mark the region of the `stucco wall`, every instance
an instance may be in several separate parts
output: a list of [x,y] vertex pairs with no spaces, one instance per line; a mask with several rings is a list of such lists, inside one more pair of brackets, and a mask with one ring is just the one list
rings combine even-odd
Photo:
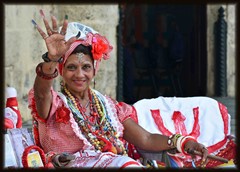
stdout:
[[210,97],[214,95],[214,79],[215,67],[214,62],[215,56],[214,51],[214,23],[217,21],[218,17],[218,11],[220,7],[223,7],[225,11],[224,12],[225,17],[224,18],[227,23],[227,62],[226,60],[227,66],[227,92],[228,96],[233,97],[235,97],[236,87],[236,33],[236,4],[229,4],[225,5],[215,4],[209,4],[207,7],[207,47],[208,55],[207,82],[207,93]]
[[[4,42],[5,50],[5,85],[9,85],[15,87],[18,93],[18,97],[19,107],[24,121],[25,121],[31,118],[29,108],[28,110],[27,93],[33,85],[35,76],[35,68],[38,63],[42,62],[41,55],[47,51],[45,44],[40,35],[34,27],[30,20],[34,19],[43,28],[43,22],[39,12],[40,8],[44,10],[46,17],[50,18],[50,12],[56,16],[61,25],[66,13],[68,16],[69,22],[73,21],[77,21],[94,28],[97,31],[108,38],[109,42],[113,45],[114,49],[111,53],[111,58],[107,61],[102,61],[98,75],[96,77],[96,89],[114,98],[116,97],[116,85],[117,81],[116,66],[116,57],[117,49],[116,29],[118,22],[118,4],[92,4],[50,5],[52,4],[44,5],[17,5],[4,5],[5,15],[5,44]],[[59,89],[59,76],[54,85],[54,89]]]

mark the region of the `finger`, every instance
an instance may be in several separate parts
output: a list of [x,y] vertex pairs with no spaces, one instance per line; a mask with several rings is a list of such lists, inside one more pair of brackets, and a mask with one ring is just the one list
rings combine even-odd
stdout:
[[46,33],[38,26],[36,22],[32,19],[32,22],[37,29],[40,34],[44,40],[45,39],[48,37]]
[[66,46],[69,47],[70,47],[70,46],[73,42],[77,40],[77,36],[76,38],[75,36],[71,38],[66,42]]
[[41,18],[45,18],[45,15],[42,9],[39,10],[41,11],[39,11],[41,16],[43,17]]
[[65,35],[66,33],[67,28],[68,24],[68,17],[69,16],[65,15],[65,19],[63,23],[63,25],[61,29],[60,34]]
[[51,16],[52,22],[53,33],[58,33],[57,22],[57,20],[55,16]]
[[206,165],[207,162],[208,150],[205,146],[202,148],[202,164],[205,165]]
[[37,29],[41,35],[44,40],[49,37],[38,25],[37,28]]
[[49,36],[53,35],[52,34],[52,29],[50,27],[48,22],[46,18],[44,17],[43,19],[46,30]]

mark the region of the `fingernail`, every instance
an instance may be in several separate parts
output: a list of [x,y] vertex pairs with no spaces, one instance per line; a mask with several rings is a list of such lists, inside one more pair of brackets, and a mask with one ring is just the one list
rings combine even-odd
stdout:
[[40,14],[44,19],[45,17],[45,15],[42,9],[40,10]]
[[80,30],[76,36],[76,38],[79,38],[81,35],[81,33]]
[[68,20],[68,15],[65,15],[65,20]]
[[34,26],[36,27],[37,25],[37,23],[32,19],[31,21]]

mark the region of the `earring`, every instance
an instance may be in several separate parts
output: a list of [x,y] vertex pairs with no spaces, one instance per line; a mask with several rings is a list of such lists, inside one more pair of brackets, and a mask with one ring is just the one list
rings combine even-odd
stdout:
[[64,88],[64,81],[62,79],[60,82],[60,89],[63,90]]

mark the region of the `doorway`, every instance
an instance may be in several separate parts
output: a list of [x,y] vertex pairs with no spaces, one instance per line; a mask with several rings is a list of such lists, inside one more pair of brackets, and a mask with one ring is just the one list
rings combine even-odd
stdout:
[[204,96],[206,93],[206,71],[207,67],[206,30],[206,5],[176,5],[170,4],[166,5],[160,4],[149,5],[143,4],[129,4],[120,6],[120,22],[118,30],[118,91],[117,100],[131,104],[143,98],[154,98],[159,96],[163,96],[167,97],[172,96],[182,97],[193,96]]

